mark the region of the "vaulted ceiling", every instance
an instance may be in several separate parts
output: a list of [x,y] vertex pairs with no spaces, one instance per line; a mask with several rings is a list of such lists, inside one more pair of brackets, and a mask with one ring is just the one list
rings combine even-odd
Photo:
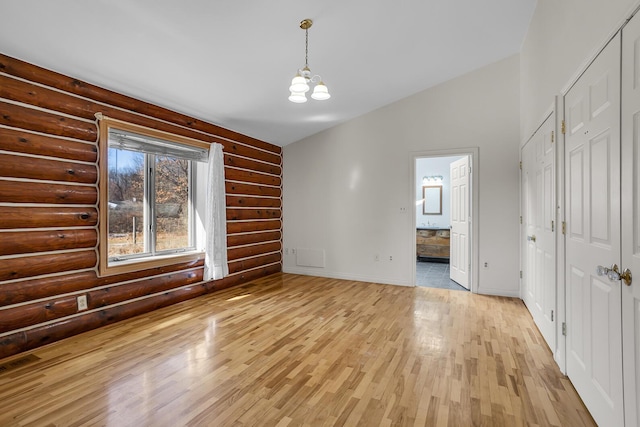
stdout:
[[[0,5],[0,52],[4,54],[276,144],[283,146],[483,66],[519,52],[537,0],[327,0],[323,1],[291,0],[184,0],[1,0]],[[315,21],[309,32],[309,65],[313,73],[321,75],[333,96],[328,100],[295,104],[288,101],[290,81],[298,69],[304,66],[305,35],[298,25],[305,17]]]

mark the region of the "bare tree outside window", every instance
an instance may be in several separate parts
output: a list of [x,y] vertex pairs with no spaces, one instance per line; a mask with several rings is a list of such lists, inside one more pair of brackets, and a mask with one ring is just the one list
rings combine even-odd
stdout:
[[189,245],[189,161],[182,159],[160,156],[156,156],[155,194],[156,198],[156,218],[157,222],[156,231],[156,250],[160,251],[165,250],[182,248]]
[[189,212],[190,164],[189,160],[120,149],[109,148],[108,246],[109,258],[114,259],[145,253],[153,254],[164,251],[189,247]]

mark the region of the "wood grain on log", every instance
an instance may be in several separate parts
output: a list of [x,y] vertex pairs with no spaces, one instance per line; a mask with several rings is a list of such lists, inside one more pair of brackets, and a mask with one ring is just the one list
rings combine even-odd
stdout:
[[95,143],[90,143],[64,139],[56,136],[35,134],[15,129],[9,129],[0,127],[0,150],[29,154],[35,154],[69,160],[74,160],[88,162],[96,162],[98,149]]
[[95,266],[97,262],[96,252],[92,250],[75,252],[48,254],[17,258],[4,259],[0,264],[0,281],[12,280],[48,274],[91,268]]
[[97,244],[97,233],[95,229],[69,229],[65,230],[29,231],[7,232],[0,233],[0,255],[9,255],[33,253],[49,251],[95,247]]
[[25,228],[37,228],[53,227],[96,226],[98,215],[96,208],[80,207],[64,207],[60,206],[52,207],[26,207],[0,206],[0,229]]

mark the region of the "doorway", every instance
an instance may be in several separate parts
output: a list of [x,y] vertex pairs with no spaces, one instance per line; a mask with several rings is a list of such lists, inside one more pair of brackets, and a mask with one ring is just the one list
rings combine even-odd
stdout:
[[477,149],[461,149],[444,151],[416,153],[412,156],[412,200],[415,204],[412,226],[412,233],[415,237],[412,248],[415,255],[413,282],[415,286],[443,288],[454,290],[473,290],[477,282],[477,235],[474,218],[477,218],[477,180],[472,179],[473,165],[477,158]]

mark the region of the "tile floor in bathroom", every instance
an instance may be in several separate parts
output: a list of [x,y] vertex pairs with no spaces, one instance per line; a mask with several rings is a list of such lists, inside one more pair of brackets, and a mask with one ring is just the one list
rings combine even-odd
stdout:
[[468,291],[468,290],[454,281],[450,280],[450,272],[448,263],[429,262],[417,261],[416,270],[416,285],[422,287],[442,288],[444,289]]

